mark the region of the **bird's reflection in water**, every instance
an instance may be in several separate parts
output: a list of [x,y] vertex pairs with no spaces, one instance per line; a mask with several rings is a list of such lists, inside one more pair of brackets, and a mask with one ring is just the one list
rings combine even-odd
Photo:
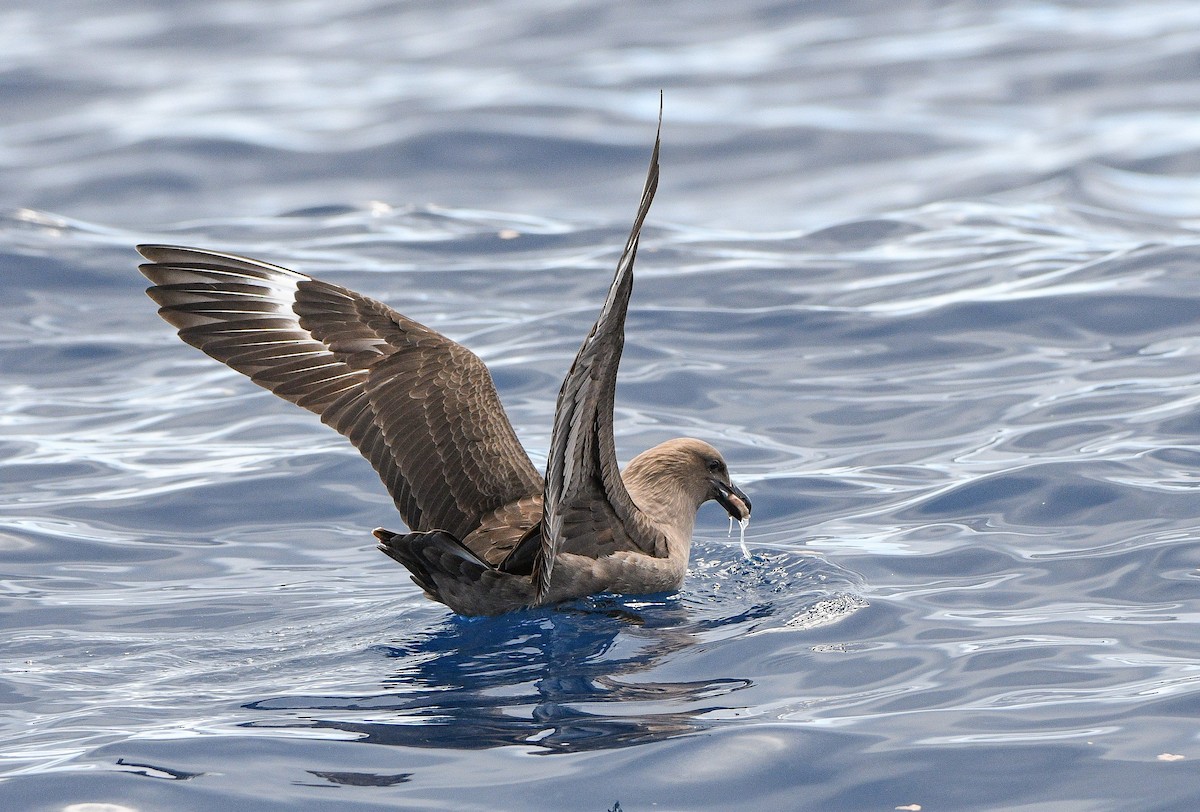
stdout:
[[[437,746],[484,747],[525,742],[550,751],[602,749],[673,737],[703,728],[699,715],[720,705],[720,698],[749,684],[746,680],[728,679],[682,682],[648,682],[630,679],[697,641],[683,605],[673,596],[638,600],[598,597],[548,611],[494,620],[453,621],[424,640],[394,648],[387,653],[410,662],[390,683],[400,690],[425,685],[431,692],[411,699],[408,709],[427,708],[430,720],[455,742],[436,741]],[[424,735],[437,734],[427,726]]]
[[[682,594],[637,597],[597,596],[563,605],[491,618],[448,617],[433,629],[373,649],[398,663],[378,695],[358,697],[282,697],[255,703],[253,709],[301,712],[309,728],[336,730],[374,744],[478,750],[507,745],[529,745],[544,753],[614,748],[675,737],[707,729],[712,711],[737,708],[731,695],[753,683],[730,674],[736,662],[718,678],[684,681],[653,681],[639,678],[674,655],[701,642],[767,625],[781,625],[796,609],[830,594],[824,575],[819,590],[790,562],[782,568],[763,556],[774,572],[792,582],[789,599],[797,601],[783,612],[771,578],[741,579],[755,586],[741,593],[716,586],[728,573],[709,573],[711,585]],[[295,726],[300,720],[292,715],[286,723],[263,721],[252,726]],[[746,565],[733,562],[730,573]]]

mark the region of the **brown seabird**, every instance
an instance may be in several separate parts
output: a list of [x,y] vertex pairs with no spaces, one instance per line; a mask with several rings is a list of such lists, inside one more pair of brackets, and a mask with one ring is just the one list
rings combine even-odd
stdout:
[[658,185],[658,136],[637,215],[600,315],[579,351],[559,392],[544,481],[534,468],[508,420],[486,366],[472,351],[371,298],[275,265],[227,253],[167,245],[137,246],[148,262],[139,269],[154,284],[146,291],[184,340],[276,394],[311,411],[353,443],[379,473],[410,533],[375,529],[379,549],[406,567],[425,595],[464,615],[494,615],[603,592],[643,594],[678,590],[686,572],[696,512],[705,501],[716,500],[735,520],[746,521],[752,503],[731,481],[723,456],[704,440],[673,438],[640,454],[619,472],[613,433],[614,392],[640,232]]

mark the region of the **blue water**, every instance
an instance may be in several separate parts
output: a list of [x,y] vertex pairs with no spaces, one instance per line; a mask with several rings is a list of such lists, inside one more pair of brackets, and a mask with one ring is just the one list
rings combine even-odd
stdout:
[[[86,812],[171,809],[654,810],[1191,810],[1200,807],[1200,393],[1200,5],[1188,2],[605,3],[245,2],[14,0],[0,12],[0,809]],[[620,457],[681,433],[717,444],[755,505],[745,560],[718,507],[702,509],[689,577],[679,595],[596,599],[508,618],[466,621],[423,599],[401,569],[375,551],[369,529],[400,524],[371,468],[335,433],[178,341],[143,294],[132,244],[158,240],[231,250],[297,268],[374,295],[474,348],[491,365],[512,421],[537,464],[544,462],[556,389],[601,301],[636,206],[664,90],[663,181],[643,239],[616,414]]]

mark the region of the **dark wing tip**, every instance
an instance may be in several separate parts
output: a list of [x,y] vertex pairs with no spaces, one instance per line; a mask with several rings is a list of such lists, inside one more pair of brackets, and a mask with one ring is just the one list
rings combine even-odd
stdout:
[[139,244],[134,247],[144,258],[152,261],[156,261],[156,256],[163,250],[171,247],[159,244]]
[[136,245],[135,249],[146,259],[153,263],[179,262],[189,260],[195,261],[204,256],[223,256],[215,252],[175,245],[146,243]]

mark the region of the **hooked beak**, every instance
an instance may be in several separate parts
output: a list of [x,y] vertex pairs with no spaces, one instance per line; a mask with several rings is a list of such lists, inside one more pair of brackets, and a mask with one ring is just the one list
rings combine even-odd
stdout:
[[740,521],[749,519],[751,511],[751,503],[748,497],[738,488],[734,485],[722,482],[716,479],[709,480],[713,486],[715,494],[714,498],[727,512],[733,518]]

